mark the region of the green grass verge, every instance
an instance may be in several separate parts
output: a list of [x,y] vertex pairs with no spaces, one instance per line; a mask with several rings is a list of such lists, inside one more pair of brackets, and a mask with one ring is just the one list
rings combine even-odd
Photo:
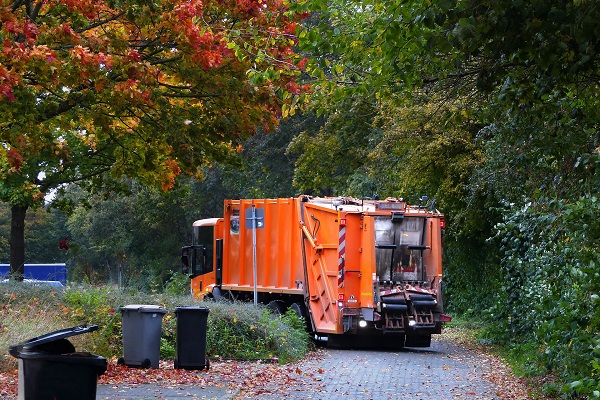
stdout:
[[530,388],[532,399],[545,399],[572,398],[564,397],[560,390],[562,383],[558,382],[556,377],[544,369],[540,362],[540,354],[543,350],[538,345],[526,342],[520,343],[505,343],[494,340],[494,335],[491,331],[493,326],[488,322],[477,319],[470,315],[453,315],[452,322],[445,324],[442,335],[460,346],[498,356],[508,365],[512,373]]

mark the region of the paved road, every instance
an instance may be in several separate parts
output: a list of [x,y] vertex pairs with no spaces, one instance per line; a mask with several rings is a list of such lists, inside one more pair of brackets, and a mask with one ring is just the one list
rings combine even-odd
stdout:
[[[208,385],[203,388],[183,385],[168,388],[147,384],[127,387],[123,386],[115,387],[104,385],[98,385],[97,399],[241,399],[245,398],[315,400],[352,399],[372,399],[407,398],[413,400],[472,399],[498,399],[496,394],[497,388],[483,378],[492,368],[484,357],[446,341],[432,341],[432,347],[425,349],[405,349],[397,351],[345,350],[326,349],[318,356],[301,362],[294,366],[297,375],[292,382],[281,379],[272,379],[255,374],[262,382],[255,382],[252,388],[246,389],[223,382],[223,386]],[[212,368],[210,373],[218,373],[218,369]]]
[[395,352],[344,350],[330,350],[319,365],[325,372],[322,379],[323,384],[320,392],[312,394],[303,393],[293,398],[332,399],[387,399],[392,398],[427,399],[435,400],[460,398],[483,399],[496,399],[495,389],[491,383],[483,380],[482,373],[490,369],[479,355],[459,348],[446,342],[432,342],[432,347],[428,349],[407,349]]

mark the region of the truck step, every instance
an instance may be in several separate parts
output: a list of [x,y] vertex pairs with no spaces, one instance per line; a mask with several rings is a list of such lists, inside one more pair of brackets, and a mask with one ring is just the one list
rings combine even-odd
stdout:
[[387,312],[385,315],[386,320],[385,321],[385,325],[384,329],[392,331],[404,330],[406,321],[406,314],[399,312]]
[[413,308],[413,316],[417,326],[435,326],[434,316],[431,309],[418,308]]

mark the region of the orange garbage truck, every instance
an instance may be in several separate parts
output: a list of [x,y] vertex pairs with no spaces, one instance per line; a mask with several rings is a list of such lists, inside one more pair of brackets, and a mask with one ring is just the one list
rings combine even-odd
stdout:
[[193,224],[193,240],[191,245],[182,248],[182,269],[191,277],[191,291],[194,297],[252,301],[264,304],[278,314],[290,309],[306,319],[308,328],[318,338],[333,343],[371,342],[380,344],[384,341],[398,347],[429,347],[432,334],[441,333],[441,324],[451,319],[443,313],[442,290],[442,243],[445,224],[443,214],[429,206],[411,206],[401,199],[356,199],[344,197],[313,197],[305,195],[293,198],[225,200],[223,217],[197,220]]

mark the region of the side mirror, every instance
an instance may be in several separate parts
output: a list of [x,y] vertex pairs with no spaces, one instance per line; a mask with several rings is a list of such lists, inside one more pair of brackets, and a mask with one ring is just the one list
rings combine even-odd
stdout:
[[181,253],[181,265],[182,273],[187,275],[188,273],[189,275],[189,254],[190,248],[188,247],[183,247]]

